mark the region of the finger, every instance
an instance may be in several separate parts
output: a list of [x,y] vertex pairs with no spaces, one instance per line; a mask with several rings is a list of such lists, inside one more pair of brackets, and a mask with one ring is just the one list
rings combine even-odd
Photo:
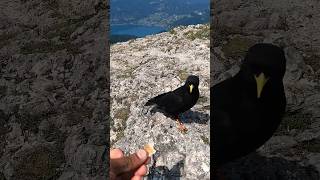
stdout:
[[122,150],[118,149],[114,149],[110,150],[110,159],[114,159],[121,158],[124,156],[124,152],[123,154]]
[[135,176],[130,179],[132,180],[142,180],[142,176]]
[[138,167],[140,168],[136,170],[135,175],[138,176],[145,176],[147,174],[147,170],[148,171],[146,166],[144,165],[140,166],[142,167]]
[[149,164],[151,161],[151,157],[148,157],[146,162],[145,163],[145,164]]
[[113,159],[114,163],[114,167],[118,172],[116,173],[120,174],[126,172],[134,171],[139,168],[142,164],[144,164],[147,159],[147,155],[146,151],[142,150],[138,150],[137,153],[135,153],[127,157],[122,158],[118,159]]

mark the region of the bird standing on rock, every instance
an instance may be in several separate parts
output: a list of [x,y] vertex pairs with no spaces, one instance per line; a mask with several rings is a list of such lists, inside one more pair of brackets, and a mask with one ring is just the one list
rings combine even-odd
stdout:
[[280,48],[271,44],[260,43],[251,47],[247,53],[239,71],[235,76],[215,85],[210,88],[211,98],[211,111],[213,112],[212,135],[214,165],[215,169],[235,159],[246,155],[254,151],[262,145],[271,137],[278,127],[285,111],[286,104],[286,100],[283,83],[283,79],[286,68],[286,61],[284,51]]
[[188,110],[193,107],[196,103],[199,97],[199,92],[198,88],[199,84],[199,80],[198,76],[190,75],[187,79],[184,85],[172,91],[165,93],[159,95],[148,100],[145,106],[157,105],[155,107],[163,111],[169,115],[175,118],[179,125],[178,128],[181,131],[186,133],[187,129],[180,120],[179,117],[180,114]]

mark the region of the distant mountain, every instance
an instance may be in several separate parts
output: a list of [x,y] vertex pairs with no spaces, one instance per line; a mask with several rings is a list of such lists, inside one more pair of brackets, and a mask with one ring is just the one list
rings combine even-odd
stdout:
[[179,25],[197,24],[209,22],[210,12],[210,0],[111,0],[110,4],[111,14],[111,24],[133,24],[138,25],[159,26],[167,29]]

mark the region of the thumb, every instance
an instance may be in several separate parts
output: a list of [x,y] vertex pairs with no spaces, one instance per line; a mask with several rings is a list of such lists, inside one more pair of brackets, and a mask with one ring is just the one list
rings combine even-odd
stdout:
[[111,160],[115,162],[113,162],[113,167],[116,172],[116,174],[121,174],[125,172],[128,172],[133,171],[137,169],[146,162],[147,158],[147,154],[146,151],[142,150],[138,150],[137,152],[129,156],[117,159],[115,159]]

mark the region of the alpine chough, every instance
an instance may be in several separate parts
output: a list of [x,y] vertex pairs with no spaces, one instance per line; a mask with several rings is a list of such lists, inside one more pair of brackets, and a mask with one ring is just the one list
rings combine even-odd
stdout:
[[212,127],[214,168],[218,168],[222,165],[235,159],[246,155],[254,151],[262,145],[271,137],[278,127],[285,111],[286,104],[286,100],[283,83],[283,79],[286,68],[286,58],[282,49],[274,45],[270,44],[261,43],[253,46],[249,49],[240,68],[240,71],[233,77],[221,82],[210,88],[211,98],[211,104],[213,116],[213,122]]
[[184,85],[172,91],[165,93],[159,95],[148,100],[145,106],[156,105],[156,108],[162,111],[172,117],[175,118],[178,123],[179,124],[178,129],[183,132],[187,131],[187,129],[182,123],[179,118],[179,114],[180,114],[188,110],[193,107],[196,103],[199,97],[199,92],[198,87],[199,83],[199,79],[197,76],[191,75],[187,78],[187,79]]

